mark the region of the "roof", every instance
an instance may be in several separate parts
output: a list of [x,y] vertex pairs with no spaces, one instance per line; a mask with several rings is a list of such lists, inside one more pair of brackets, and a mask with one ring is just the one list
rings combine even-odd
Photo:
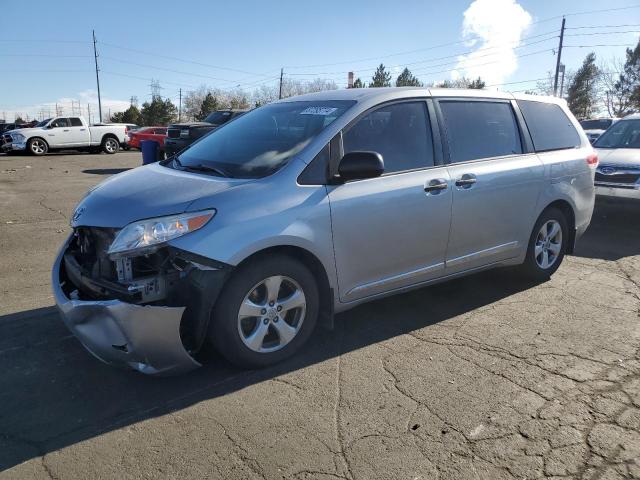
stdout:
[[413,96],[436,97],[446,96],[451,97],[457,97],[509,99],[516,99],[555,103],[565,103],[565,101],[556,97],[505,92],[494,90],[476,89],[431,88],[421,87],[383,87],[379,88],[356,88],[324,91],[305,94],[284,99],[280,102],[306,101],[355,100],[359,102],[378,99],[385,100],[396,98],[405,98]]

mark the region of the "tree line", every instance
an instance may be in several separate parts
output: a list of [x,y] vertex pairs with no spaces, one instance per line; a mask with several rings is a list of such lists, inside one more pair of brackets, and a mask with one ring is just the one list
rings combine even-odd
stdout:
[[[635,48],[626,48],[624,61],[614,61],[609,64],[597,64],[595,52],[589,53],[578,70],[566,74],[567,91],[563,95],[574,115],[580,119],[589,118],[604,110],[609,116],[620,117],[640,110],[640,40]],[[238,88],[230,91],[203,86],[185,94],[179,118],[184,121],[201,121],[212,111],[220,109],[246,109],[263,105],[278,100],[280,93],[280,85],[262,85],[250,93]],[[408,68],[404,68],[394,81],[391,73],[381,62],[367,84],[360,78],[356,78],[351,88],[401,87],[408,86],[418,87],[483,89],[487,86],[481,78],[472,79],[464,78],[423,84]],[[151,101],[144,102],[140,108],[133,103],[127,110],[111,115],[110,122],[133,123],[143,126],[150,125],[165,125],[178,121],[178,107],[169,99],[153,96]],[[282,98],[338,88],[334,81],[320,78],[309,81],[304,81],[284,78],[282,84]],[[537,88],[525,93],[553,95],[553,76],[549,73],[546,80],[538,83]]]

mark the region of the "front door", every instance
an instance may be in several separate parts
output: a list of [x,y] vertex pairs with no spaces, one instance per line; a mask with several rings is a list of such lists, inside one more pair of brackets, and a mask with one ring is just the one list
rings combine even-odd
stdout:
[[414,100],[390,104],[374,109],[358,119],[343,132],[344,153],[355,151],[376,151],[383,156],[385,171],[382,177],[349,182],[329,188],[335,256],[341,302],[348,302],[420,283],[441,276],[444,270],[444,259],[449,232],[452,192],[446,166],[435,165],[432,134],[426,102]]
[[531,213],[535,208],[542,185],[544,168],[536,153],[522,153],[528,148],[523,148],[524,138],[521,133],[510,101],[465,99],[438,101],[446,133],[450,162],[448,169],[452,182],[453,201],[451,231],[446,258],[447,274],[454,273],[479,267],[518,256],[527,246],[532,224]]

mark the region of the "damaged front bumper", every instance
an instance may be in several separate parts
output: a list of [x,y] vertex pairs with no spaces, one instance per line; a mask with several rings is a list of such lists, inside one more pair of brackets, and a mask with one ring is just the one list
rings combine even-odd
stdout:
[[[188,306],[138,305],[117,299],[80,299],[71,278],[65,270],[65,254],[73,237],[72,234],[64,244],[55,262],[52,273],[52,284],[55,301],[62,315],[65,324],[80,341],[95,357],[110,365],[132,368],[148,375],[172,375],[184,373],[201,366],[185,348],[181,335],[181,326]],[[202,334],[207,325],[200,328]],[[209,315],[205,307],[204,315]]]

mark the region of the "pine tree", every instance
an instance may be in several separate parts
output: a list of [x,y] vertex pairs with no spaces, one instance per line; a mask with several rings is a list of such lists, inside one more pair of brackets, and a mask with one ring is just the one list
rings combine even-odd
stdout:
[[151,102],[145,102],[142,106],[141,112],[142,120],[142,124],[146,126],[163,125],[167,125],[173,121],[176,117],[177,109],[169,99],[164,100],[159,96],[154,96]]
[[197,121],[202,121],[212,112],[219,108],[219,103],[217,98],[213,96],[211,92],[208,92],[203,100],[201,104],[200,111],[197,113],[196,118]]
[[599,74],[599,70],[595,63],[596,58],[594,52],[588,54],[579,70],[578,70],[569,86],[568,91],[567,100],[569,108],[578,119],[582,119],[589,118],[595,110],[597,101],[597,83]]
[[391,73],[387,72],[383,64],[380,64],[373,76],[371,82],[369,83],[369,87],[391,87]]
[[365,86],[363,81],[359,78],[357,78],[353,83],[352,87],[350,88],[364,88]]
[[405,67],[401,74],[397,77],[395,85],[398,87],[409,86],[422,87],[423,85],[410,71],[409,69]]
[[636,111],[640,110],[640,40],[634,49],[626,48],[626,59],[624,64],[623,71],[614,86],[612,94],[624,101],[620,102],[627,107],[615,113],[619,116]]
[[479,76],[478,78],[472,81],[468,84],[467,88],[472,89],[484,89],[486,85],[486,84]]
[[111,122],[120,123],[129,123],[139,125],[143,124],[143,121],[141,113],[137,106],[131,105],[128,109],[122,112],[118,112],[112,115],[110,119]]

